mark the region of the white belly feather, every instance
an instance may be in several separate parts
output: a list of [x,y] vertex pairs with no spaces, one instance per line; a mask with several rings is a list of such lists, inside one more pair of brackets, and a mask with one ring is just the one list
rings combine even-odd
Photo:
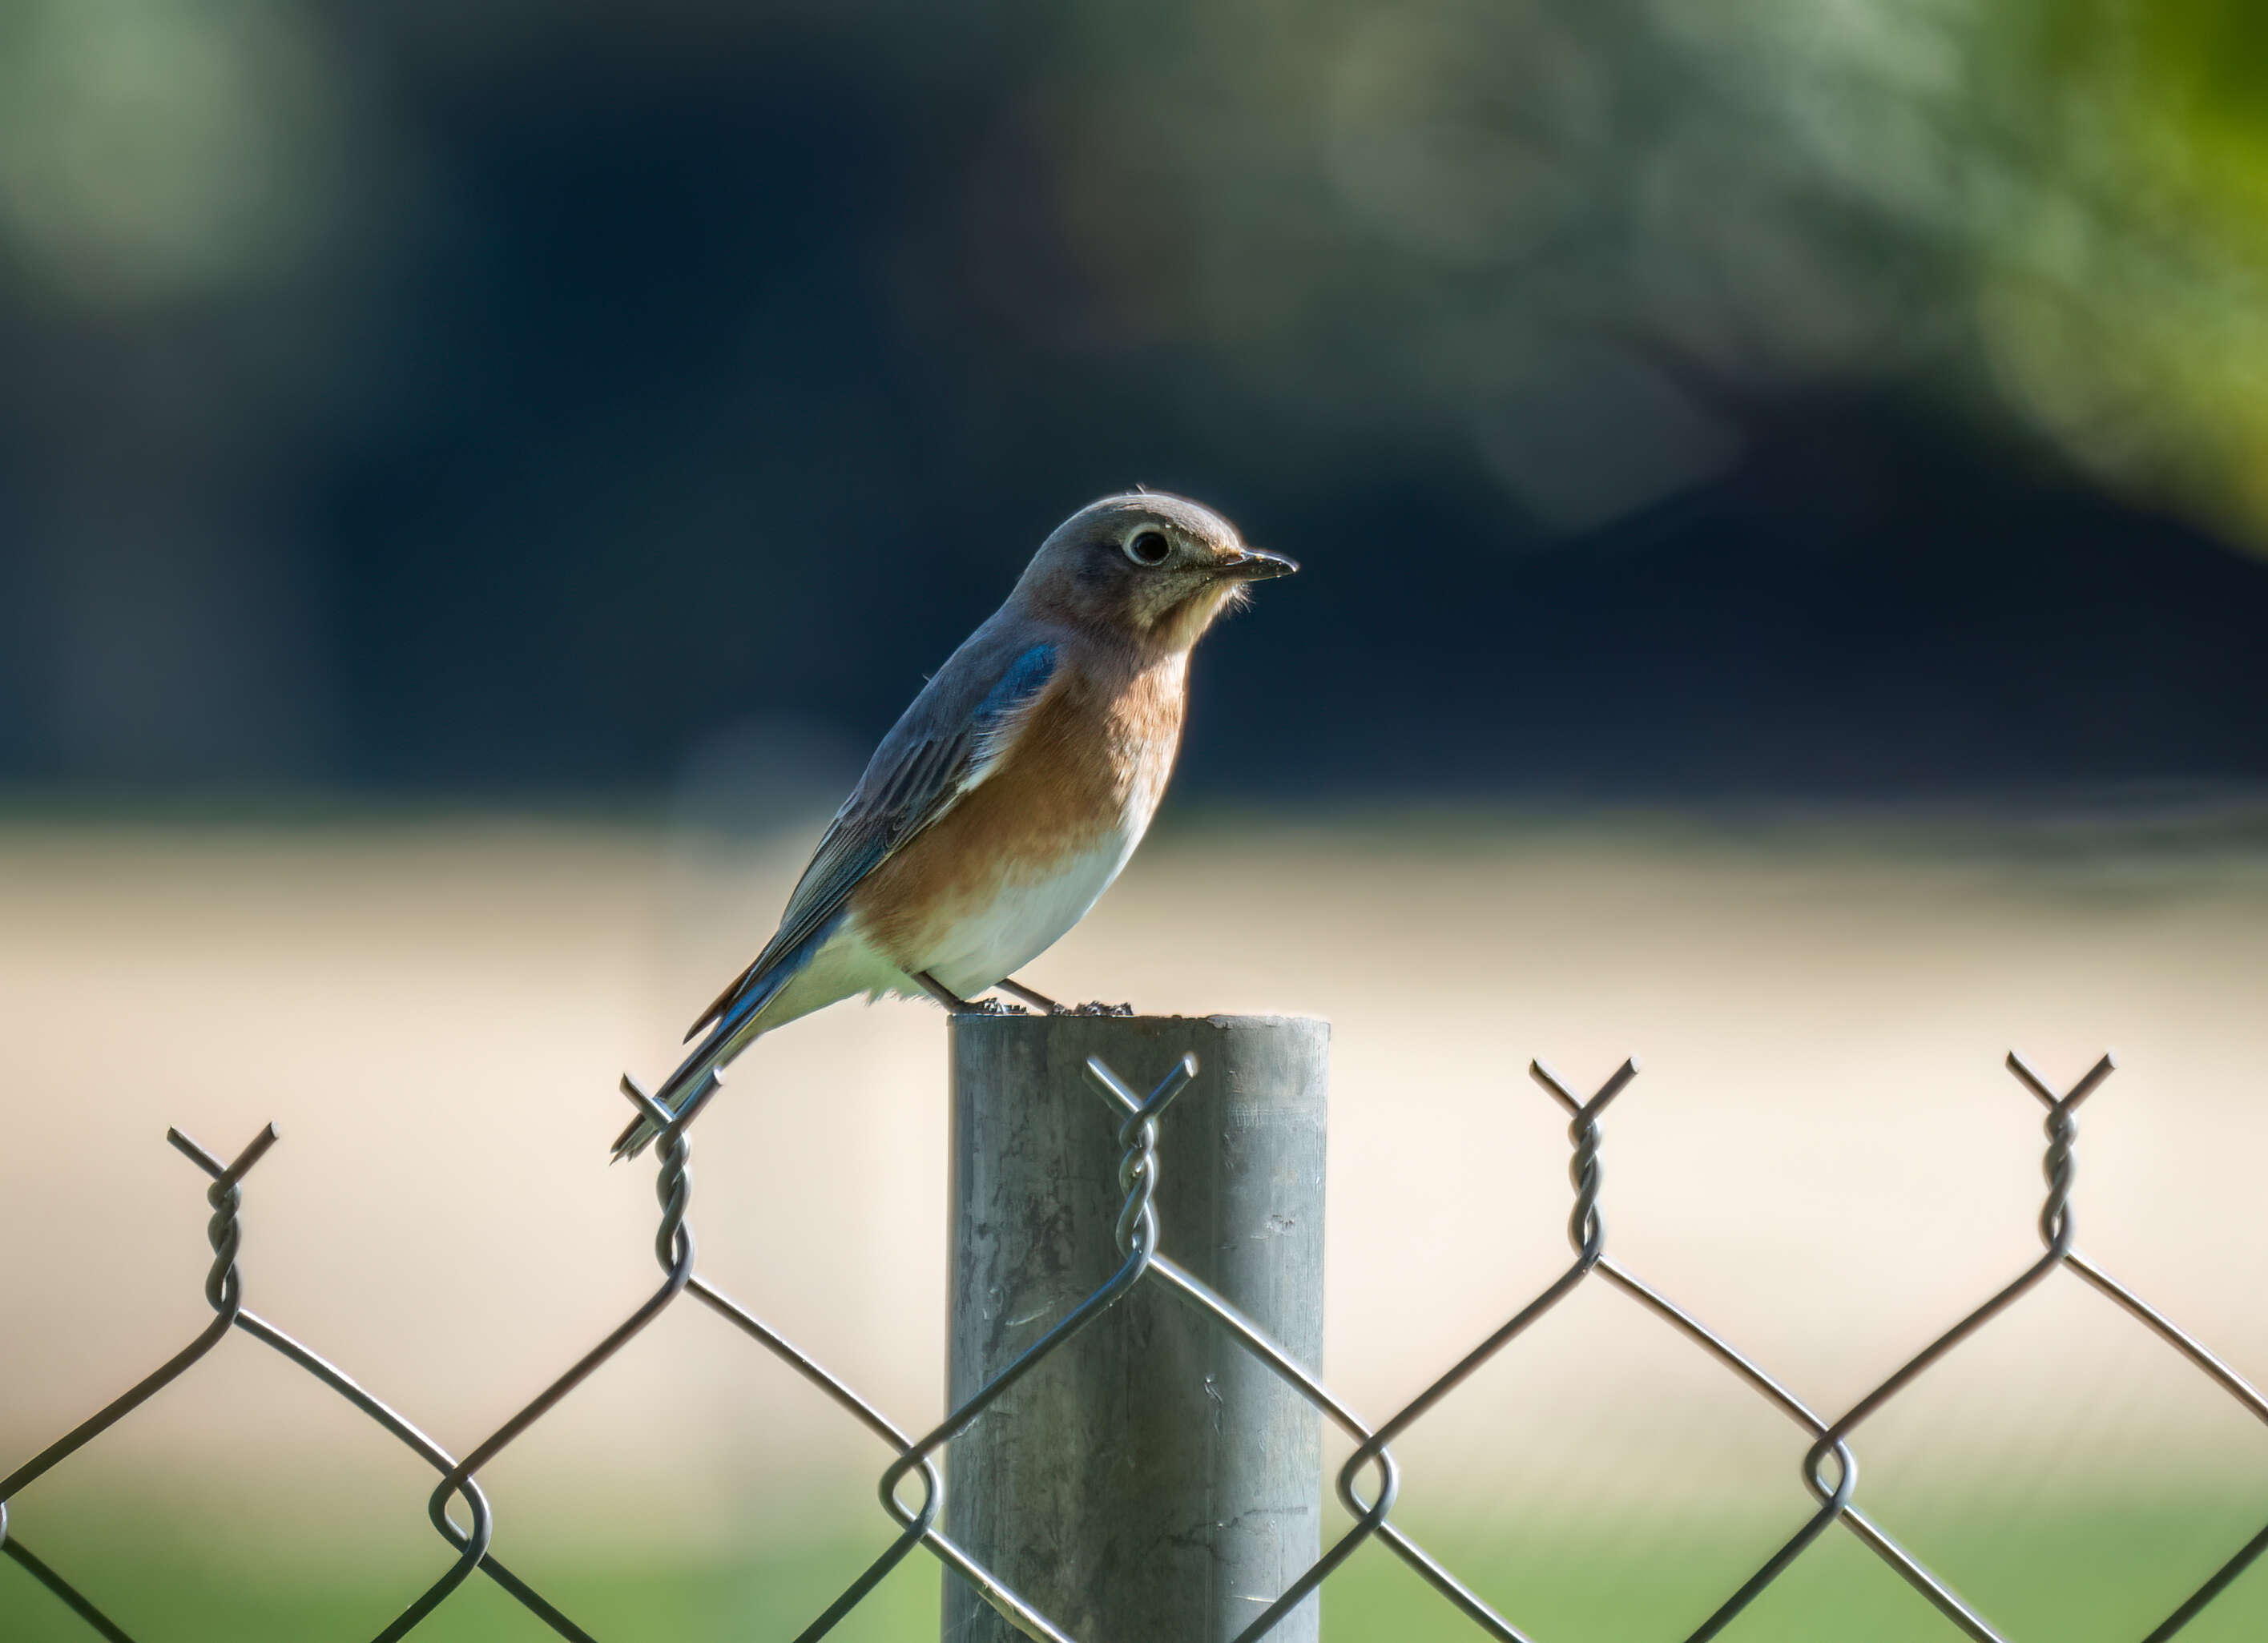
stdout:
[[1084,917],[1122,870],[1146,827],[1147,814],[1128,819],[1086,851],[1061,858],[1045,876],[1006,880],[987,903],[939,931],[921,964],[949,989],[966,997],[988,990],[1049,947]]
[[1038,956],[1079,923],[1118,875],[1148,829],[1170,775],[1174,751],[1171,740],[1143,749],[1116,822],[1085,850],[1064,855],[1042,873],[1005,871],[996,894],[936,932],[911,969],[925,969],[950,990],[966,998],[983,992]]

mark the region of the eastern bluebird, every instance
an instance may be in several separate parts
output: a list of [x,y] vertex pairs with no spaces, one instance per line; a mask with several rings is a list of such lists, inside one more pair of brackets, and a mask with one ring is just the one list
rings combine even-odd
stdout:
[[[761,1034],[855,994],[928,994],[952,1009],[995,985],[1049,1010],[1053,1003],[1008,978],[1075,925],[1115,879],[1145,832],[1169,777],[1182,729],[1189,650],[1219,614],[1245,599],[1247,583],[1295,571],[1293,560],[1246,545],[1232,524],[1197,502],[1142,491],[1104,498],[1079,511],[1046,539],[1003,605],[958,648],[882,741],[860,781],[827,829],[770,942],[688,1032],[701,1040],[656,1095],[674,1113],[700,1103],[718,1087],[718,1072]],[[615,1143],[616,1156],[636,1154],[656,1131],[641,1117]]]

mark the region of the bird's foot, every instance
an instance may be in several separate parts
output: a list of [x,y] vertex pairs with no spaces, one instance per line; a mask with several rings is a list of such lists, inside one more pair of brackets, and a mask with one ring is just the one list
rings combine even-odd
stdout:
[[1027,1013],[1019,1006],[1004,1004],[994,998],[974,1000],[963,998],[943,985],[928,971],[912,973],[911,978],[952,1014],[1001,1015]]
[[[1068,1007],[1013,980],[1003,978],[997,986],[1023,1000],[1042,1014],[1092,1017],[1130,1017],[1136,1013],[1130,1003],[1087,1002]],[[930,971],[912,972],[911,979],[951,1013],[985,1015],[1025,1015],[1034,1013],[1020,1005],[1005,1004],[996,998],[965,999],[940,984]]]
[[999,989],[1011,994],[1043,1013],[1052,1015],[1067,1013],[1065,1007],[1049,997],[1012,978],[1005,978],[997,984]]
[[1012,978],[1005,978],[997,984],[1000,990],[1017,997],[1046,1014],[1094,1017],[1131,1017],[1135,1013],[1130,1003],[1086,1002],[1074,1006],[1067,1006]]

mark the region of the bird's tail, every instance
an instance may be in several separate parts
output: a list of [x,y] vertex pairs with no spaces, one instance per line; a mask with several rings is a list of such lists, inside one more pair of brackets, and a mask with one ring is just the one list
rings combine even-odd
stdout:
[[[689,1113],[703,1104],[722,1087],[721,1066],[731,1047],[729,1034],[713,1033],[670,1076],[653,1098],[655,1103],[674,1116]],[[640,1154],[660,1132],[661,1126],[643,1112],[629,1124],[613,1144],[612,1159],[616,1161]]]
[[[843,921],[839,913],[778,961],[750,970],[695,1026],[688,1037],[706,1028],[705,1035],[670,1076],[652,1100],[673,1116],[688,1116],[707,1101],[721,1086],[721,1069],[765,1029],[762,1014]],[[637,1156],[660,1131],[661,1126],[643,1112],[617,1138],[612,1150],[615,1160]]]

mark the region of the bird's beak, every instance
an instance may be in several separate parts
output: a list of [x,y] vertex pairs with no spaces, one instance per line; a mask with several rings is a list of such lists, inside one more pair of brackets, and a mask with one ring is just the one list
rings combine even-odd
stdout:
[[1219,574],[1231,580],[1250,581],[1277,578],[1294,573],[1300,569],[1298,563],[1286,556],[1265,549],[1246,547],[1231,555],[1216,559],[1214,567]]

